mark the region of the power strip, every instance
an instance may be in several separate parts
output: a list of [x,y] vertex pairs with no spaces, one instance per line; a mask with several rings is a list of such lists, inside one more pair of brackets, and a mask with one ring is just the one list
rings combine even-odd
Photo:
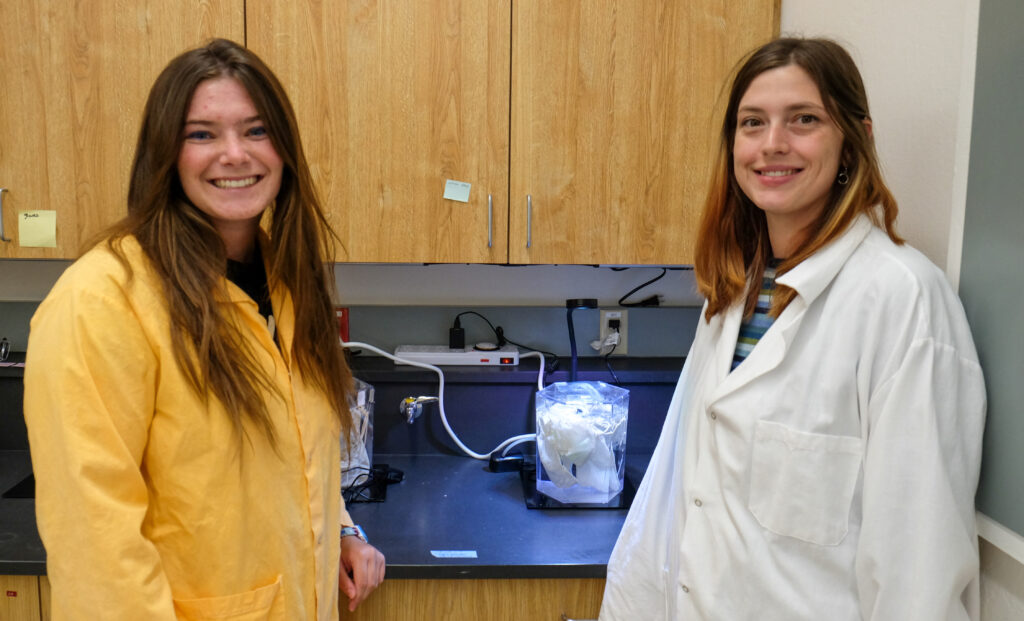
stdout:
[[441,346],[403,345],[396,348],[394,356],[412,361],[435,365],[486,366],[490,365],[511,366],[519,365],[519,352],[516,347],[508,345],[496,350],[488,351],[483,351],[468,347],[459,350]]

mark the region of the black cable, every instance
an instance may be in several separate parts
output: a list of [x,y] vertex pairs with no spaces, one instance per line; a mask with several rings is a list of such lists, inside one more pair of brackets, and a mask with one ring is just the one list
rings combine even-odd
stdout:
[[342,489],[342,496],[346,503],[365,502],[378,502],[383,500],[377,498],[372,494],[374,486],[379,484],[375,479],[375,474],[372,469],[361,466],[357,466],[343,471],[343,476],[348,473],[354,471],[362,471],[355,477],[350,485]]
[[[459,318],[464,315],[471,314],[483,319],[495,334],[496,338],[500,341],[501,337],[498,332],[488,319],[479,313],[474,311],[465,311],[456,315],[453,325],[453,327],[459,328],[460,326]],[[498,346],[501,347],[504,343],[499,341]]]
[[557,355],[551,352],[530,347],[513,341],[507,338],[504,334],[503,328],[500,326],[495,327],[488,319],[481,314],[475,311],[465,311],[456,315],[453,324],[454,329],[460,327],[459,317],[468,314],[474,315],[485,321],[495,335],[496,341],[499,348],[507,344],[505,343],[531,351],[536,351],[542,354],[546,358],[550,357],[550,362],[545,362],[545,376],[555,371],[558,366],[558,359]]
[[609,351],[604,357],[605,364],[607,368],[613,379],[613,383],[616,385],[620,385],[620,382],[612,367],[610,363],[610,357],[613,353],[617,346],[616,342]]
[[645,282],[631,290],[619,299],[618,305],[624,307],[651,306],[659,306],[659,300],[657,295],[651,296],[639,302],[634,302],[628,303],[624,301],[630,296],[641,289],[661,279],[667,274],[668,268],[662,268],[661,274]]
[[386,497],[387,486],[404,480],[404,473],[397,469],[391,468],[386,464],[375,464],[371,469],[364,466],[355,466],[342,471],[342,476],[351,472],[359,472],[350,485],[342,489],[342,496],[346,503],[373,502],[383,502]]

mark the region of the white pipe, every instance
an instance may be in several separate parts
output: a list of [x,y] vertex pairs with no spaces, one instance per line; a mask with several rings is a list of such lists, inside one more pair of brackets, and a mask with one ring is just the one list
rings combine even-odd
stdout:
[[[439,367],[425,363],[399,358],[374,346],[360,342],[341,342],[344,348],[364,348],[395,361],[412,366],[434,371],[439,376],[438,403],[442,424],[451,438],[462,451],[472,458],[480,460],[488,460],[492,454],[522,442],[535,441],[536,434],[524,434],[512,437],[504,441],[488,453],[484,454],[477,453],[468,448],[456,435],[448,422],[444,407],[444,373]],[[540,367],[538,375],[538,390],[543,389],[543,378],[545,366],[544,356],[540,352],[531,351],[521,353],[520,357],[536,356],[540,358]]]

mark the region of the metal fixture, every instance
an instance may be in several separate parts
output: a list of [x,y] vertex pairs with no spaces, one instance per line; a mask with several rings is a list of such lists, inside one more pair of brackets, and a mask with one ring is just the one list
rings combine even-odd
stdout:
[[528,194],[527,199],[527,234],[526,247],[529,248],[531,247],[532,216],[532,196]]
[[422,413],[423,405],[427,403],[435,403],[439,401],[437,397],[420,396],[416,397],[411,396],[406,398],[401,402],[399,407],[400,411],[406,420],[407,424],[412,424]]
[[0,241],[5,242],[11,242],[12,240],[6,237],[4,232],[3,217],[3,194],[9,191],[5,188],[0,188]]

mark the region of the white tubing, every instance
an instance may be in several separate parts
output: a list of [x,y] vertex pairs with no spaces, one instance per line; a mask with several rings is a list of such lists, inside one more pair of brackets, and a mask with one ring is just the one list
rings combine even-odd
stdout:
[[[399,358],[374,346],[360,342],[341,342],[344,348],[364,348],[395,361],[412,366],[434,371],[439,376],[438,401],[439,411],[444,428],[455,443],[466,455],[479,460],[488,460],[491,454],[523,442],[535,440],[536,434],[526,434],[515,436],[504,441],[488,453],[482,454],[474,452],[461,442],[452,429],[447,419],[444,407],[444,375],[442,370],[436,366],[416,361]],[[536,356],[540,358],[540,368],[538,376],[538,390],[543,389],[543,379],[545,364],[543,356],[540,352],[529,351],[521,353],[520,357]]]

